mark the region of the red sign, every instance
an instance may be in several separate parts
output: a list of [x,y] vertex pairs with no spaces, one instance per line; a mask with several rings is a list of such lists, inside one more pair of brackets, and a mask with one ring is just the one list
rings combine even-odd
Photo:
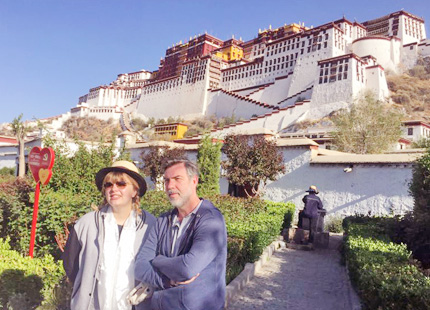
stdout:
[[55,154],[52,148],[41,148],[36,146],[32,148],[28,156],[28,164],[32,174],[37,184],[36,183],[35,199],[34,204],[32,225],[30,243],[29,256],[33,258],[33,254],[35,241],[37,218],[39,202],[40,184],[47,185],[52,175],[52,168],[54,164]]
[[48,184],[49,181],[52,175],[52,169],[54,162],[55,154],[52,148],[46,148],[40,149],[42,148],[35,146],[37,147],[33,147],[29,154],[28,159],[28,164],[32,174],[36,182],[40,182],[44,185]]

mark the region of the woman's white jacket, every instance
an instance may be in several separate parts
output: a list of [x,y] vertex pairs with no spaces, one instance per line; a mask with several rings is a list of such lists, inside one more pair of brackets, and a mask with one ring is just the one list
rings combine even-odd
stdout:
[[[96,310],[105,308],[106,304],[106,300],[102,296],[106,295],[112,284],[111,280],[117,270],[105,269],[105,265],[110,263],[111,257],[102,255],[106,252],[112,253],[113,230],[117,230],[117,226],[113,227],[110,209],[110,206],[105,206],[99,211],[90,212],[79,219],[75,224],[69,235],[62,258],[67,277],[73,282],[73,290],[71,300],[71,310]],[[143,210],[141,214],[137,216],[131,216],[134,222],[124,226],[123,231],[133,229],[129,234],[134,237],[134,241],[129,244],[132,248],[126,251],[127,255],[122,255],[117,262],[130,262],[134,263],[134,259],[138,252],[140,247],[147,237],[149,231],[155,223],[155,217],[148,212]],[[128,265],[118,269],[120,273],[123,268],[124,274],[121,278],[127,281],[130,276],[124,269],[130,270]],[[97,295],[102,297],[100,305]],[[135,309],[144,309],[142,305]],[[126,293],[117,291],[118,295]],[[130,259],[129,255],[133,255]]]

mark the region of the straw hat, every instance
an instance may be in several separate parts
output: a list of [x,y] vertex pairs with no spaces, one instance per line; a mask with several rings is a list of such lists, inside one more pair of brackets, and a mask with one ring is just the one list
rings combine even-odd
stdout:
[[135,164],[131,162],[122,160],[123,161],[117,161],[113,163],[111,167],[107,167],[100,170],[95,176],[95,180],[97,187],[101,192],[102,189],[103,181],[106,175],[110,172],[121,172],[125,173],[134,179],[138,183],[139,187],[139,196],[143,196],[147,190],[147,186],[145,181],[143,177],[139,174],[138,169]]
[[317,194],[319,193],[316,186],[315,185],[311,185],[307,191],[305,192],[315,192],[313,193]]

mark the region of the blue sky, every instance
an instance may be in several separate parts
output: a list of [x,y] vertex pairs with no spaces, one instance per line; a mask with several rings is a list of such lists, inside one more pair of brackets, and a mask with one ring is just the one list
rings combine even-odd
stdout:
[[341,1],[337,0],[241,1],[218,1],[115,0],[0,0],[0,123],[10,122],[22,112],[25,120],[44,118],[65,113],[75,106],[79,97],[87,93],[90,87],[111,83],[118,74],[145,69],[150,71],[157,70],[160,58],[164,56],[166,48],[180,41],[186,41],[189,37],[207,32],[223,40],[229,39],[233,35],[246,41],[256,36],[259,28],[278,27],[284,24],[304,22],[306,27],[317,26],[342,17],[360,22],[379,17],[402,9],[424,18],[427,23],[426,31],[429,38],[430,8],[427,0],[381,0]]

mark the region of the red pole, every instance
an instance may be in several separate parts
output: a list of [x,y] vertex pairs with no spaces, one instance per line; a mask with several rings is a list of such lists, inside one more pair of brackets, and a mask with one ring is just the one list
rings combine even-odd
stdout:
[[32,259],[33,257],[33,253],[35,241],[36,228],[38,211],[39,200],[40,188],[40,182],[37,182],[35,194],[35,199],[34,204],[33,215],[32,224],[31,235],[30,244],[29,255]]

